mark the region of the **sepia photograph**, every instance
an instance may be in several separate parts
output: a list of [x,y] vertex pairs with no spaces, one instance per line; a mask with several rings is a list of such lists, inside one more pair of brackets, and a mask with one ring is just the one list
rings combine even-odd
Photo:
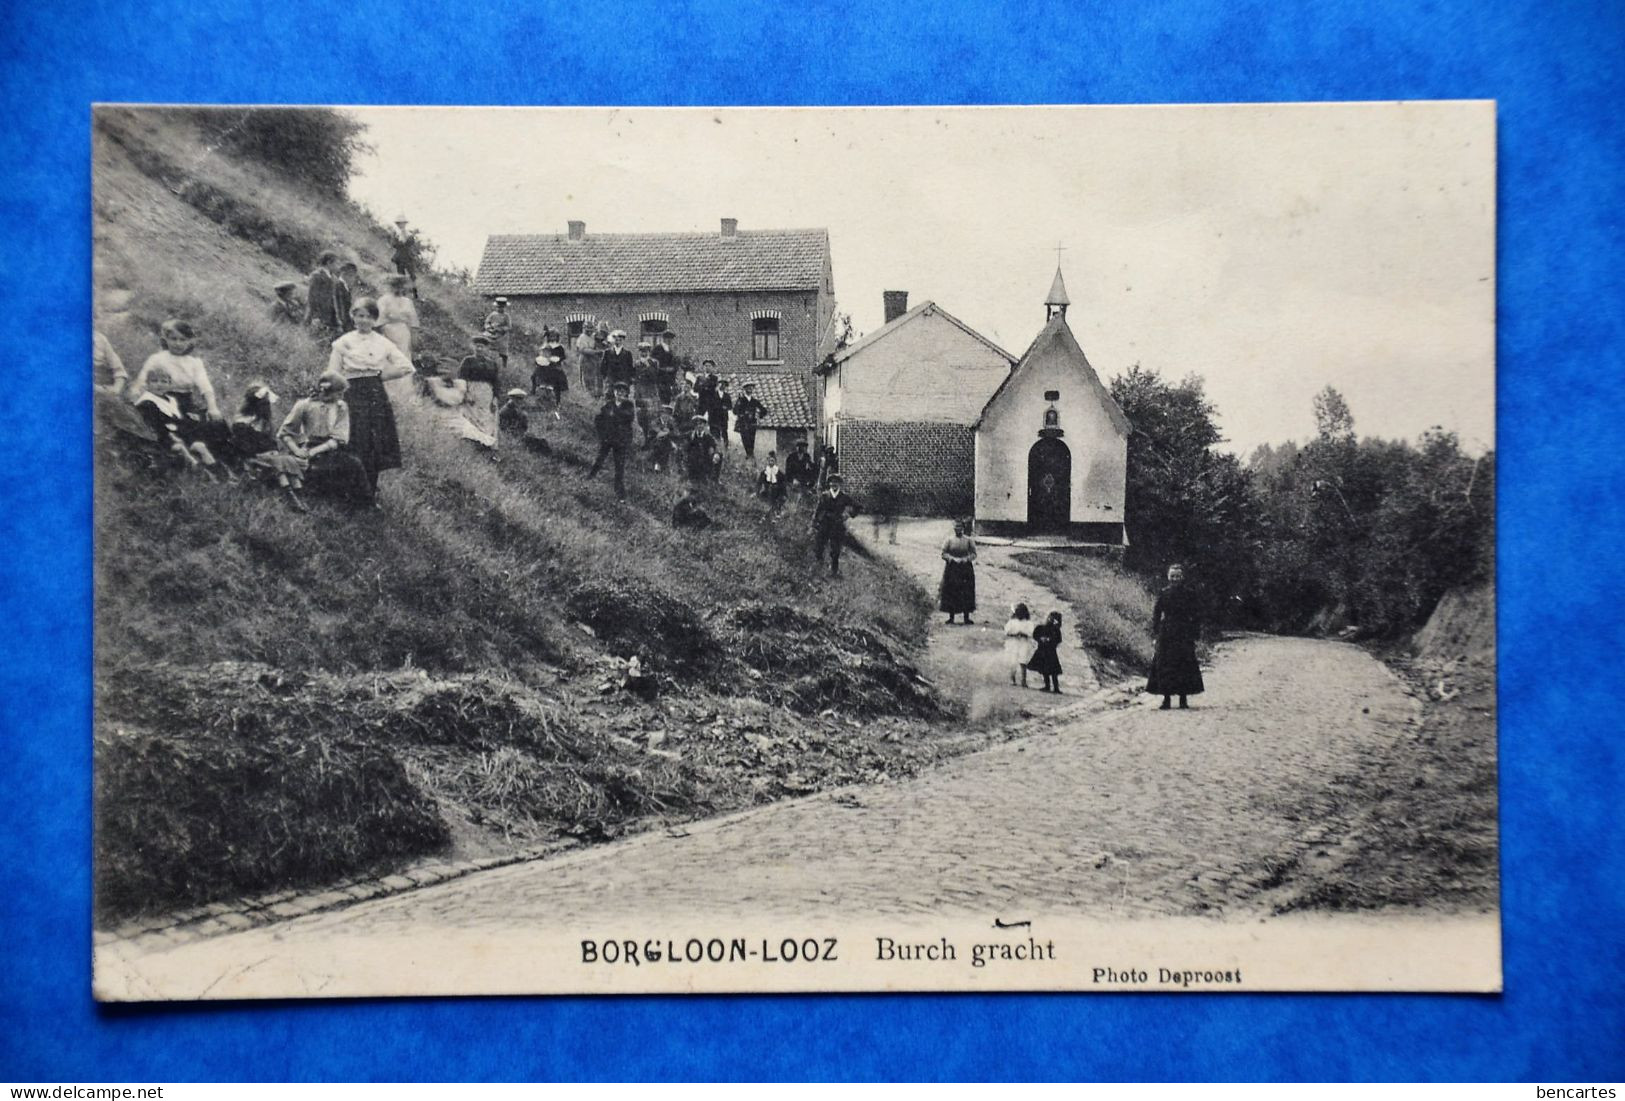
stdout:
[[1489,100],[1218,105],[712,109],[97,105],[90,115],[95,510],[94,995],[106,1002],[436,995],[829,991],[1499,991],[1501,984],[1496,648],[1496,107]]

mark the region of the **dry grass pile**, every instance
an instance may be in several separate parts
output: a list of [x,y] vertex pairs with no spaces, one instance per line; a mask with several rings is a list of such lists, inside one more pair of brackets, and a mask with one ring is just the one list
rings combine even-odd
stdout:
[[755,673],[760,685],[753,694],[801,713],[814,713],[833,707],[849,714],[868,716],[898,714],[932,717],[943,714],[943,705],[915,667],[875,633],[859,626],[831,622],[785,605],[750,601],[731,607],[719,616],[718,633],[729,641],[728,649]]
[[97,736],[97,911],[103,920],[267,890],[303,886],[390,867],[446,848],[462,822],[513,843],[608,840],[653,822],[677,822],[837,786],[908,776],[950,750],[904,718],[857,718],[832,712],[807,717],[749,697],[672,696],[644,702],[598,692],[546,695],[518,682],[479,674],[437,678],[421,670],[378,674],[291,673],[258,663],[224,662],[207,665],[109,669],[101,679]]
[[[97,772],[95,894],[98,916],[105,920],[150,910],[196,904],[265,889],[309,886],[434,851],[450,839],[435,803],[411,782],[398,759],[390,751],[318,722],[302,722],[288,715],[274,722],[259,708],[231,709],[207,719],[189,714],[190,705],[212,695],[194,693],[183,696],[151,694],[141,708],[120,708],[143,716],[144,724],[98,724],[94,747]],[[200,687],[155,671],[116,679],[103,687],[105,692],[143,696],[153,687]],[[319,714],[319,700],[302,703],[306,721]]]

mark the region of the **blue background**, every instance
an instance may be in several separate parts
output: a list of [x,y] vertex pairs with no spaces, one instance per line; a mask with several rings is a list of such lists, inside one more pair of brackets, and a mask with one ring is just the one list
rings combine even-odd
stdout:
[[[649,2],[603,7],[425,2],[373,7],[260,0],[99,4],[6,1],[0,13],[4,221],[0,349],[5,358],[0,676],[6,790],[0,802],[0,1080],[71,1080],[776,1077],[1346,1078],[1591,1080],[1622,1077],[1625,898],[1620,821],[1619,605],[1621,344],[1625,259],[1620,233],[1625,6],[1618,3],[1323,0],[1319,3],[944,3],[795,5]],[[1353,100],[1490,97],[1500,101],[1499,386],[1505,996],[914,996],[457,1000],[99,1010],[88,997],[90,474],[88,458],[89,103],[99,101],[517,104],[848,104]]]

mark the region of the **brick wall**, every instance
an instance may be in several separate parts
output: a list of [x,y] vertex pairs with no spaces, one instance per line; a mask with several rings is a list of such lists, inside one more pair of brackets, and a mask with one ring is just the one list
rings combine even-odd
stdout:
[[916,422],[841,421],[838,427],[837,449],[847,489],[864,505],[879,485],[890,484],[899,491],[901,514],[933,516],[970,516],[974,496],[975,434],[969,426],[943,423]]
[[[573,314],[589,314],[627,332],[627,346],[634,350],[638,339],[640,314],[658,312],[669,314],[669,326],[677,332],[672,346],[677,355],[690,357],[697,366],[702,359],[715,359],[719,373],[780,370],[807,375],[814,369],[817,346],[829,314],[820,294],[809,292],[761,292],[734,294],[690,293],[618,295],[584,295],[510,296],[509,308],[519,322],[538,331],[545,322],[564,330],[565,319]],[[780,363],[763,365],[752,363],[752,311],[777,310],[780,314]]]

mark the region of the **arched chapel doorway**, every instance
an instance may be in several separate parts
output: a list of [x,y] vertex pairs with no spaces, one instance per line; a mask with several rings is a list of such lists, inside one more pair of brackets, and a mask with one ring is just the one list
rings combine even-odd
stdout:
[[1069,448],[1060,438],[1042,438],[1031,447],[1028,462],[1028,525],[1036,532],[1062,534],[1067,532],[1070,522],[1070,500],[1071,458]]

